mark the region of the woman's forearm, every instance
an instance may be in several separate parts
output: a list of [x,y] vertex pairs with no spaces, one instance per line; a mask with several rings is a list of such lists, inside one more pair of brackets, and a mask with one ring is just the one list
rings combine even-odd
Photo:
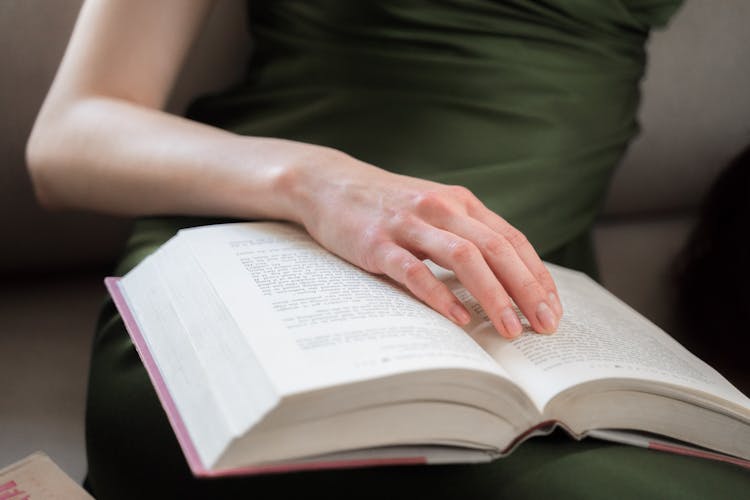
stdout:
[[58,73],[35,124],[27,149],[28,164],[38,197],[43,204],[52,208],[74,208],[129,215],[160,214],[184,214],[295,219],[284,191],[291,171],[332,153],[326,148],[280,140],[243,137],[160,111],[168,97],[173,82],[188,51],[212,5],[212,0],[161,0],[157,2],[132,2],[128,0],[87,0],[84,4]]
[[312,167],[338,153],[327,148],[279,139],[246,137],[124,101],[110,98],[88,97],[68,103],[63,109],[53,109],[40,115],[27,147],[27,159],[39,200],[47,207],[85,209],[128,215],[171,214],[219,215],[243,218],[262,218],[298,220],[290,190],[290,178],[298,168]]

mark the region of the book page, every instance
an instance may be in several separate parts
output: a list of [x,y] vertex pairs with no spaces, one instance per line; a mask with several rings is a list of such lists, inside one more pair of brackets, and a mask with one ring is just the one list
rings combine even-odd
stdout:
[[551,335],[535,334],[524,317],[525,331],[520,337],[511,341],[504,339],[497,334],[476,302],[464,289],[457,287],[454,291],[477,315],[466,330],[490,355],[510,373],[514,381],[526,391],[540,410],[558,393],[575,385],[603,378],[632,378],[672,384],[715,395],[741,406],[748,407],[749,400],[713,369],[688,351],[664,332],[585,275],[553,265],[548,265],[558,286],[564,313],[557,332]]
[[240,223],[214,226],[183,231],[179,235],[188,239],[194,254],[265,368],[283,393],[295,392],[409,371],[436,368],[463,368],[505,375],[502,369],[460,328],[388,280],[361,270],[323,249],[302,230],[294,226],[272,223]]

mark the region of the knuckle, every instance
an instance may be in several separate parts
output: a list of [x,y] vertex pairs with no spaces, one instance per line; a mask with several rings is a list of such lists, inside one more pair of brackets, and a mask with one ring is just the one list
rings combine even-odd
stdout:
[[382,251],[380,246],[371,246],[364,249],[361,259],[362,263],[361,267],[366,270],[371,272],[380,273],[385,273],[387,268],[382,257]]
[[372,251],[365,251],[361,256],[360,263],[360,267],[369,272],[378,273],[385,273],[383,266],[379,265],[377,258]]
[[434,279],[425,285],[425,289],[424,298],[425,301],[433,304],[438,303],[443,296],[446,291],[447,291],[447,287],[441,282],[436,279]]
[[502,311],[507,308],[515,309],[514,304],[510,297],[506,293],[504,295],[495,299],[495,303],[493,305],[493,311]]
[[449,256],[452,261],[458,264],[463,264],[469,262],[476,256],[477,250],[475,246],[467,240],[459,239],[454,239],[449,243],[448,248]]
[[475,198],[472,192],[467,188],[463,186],[459,185],[451,185],[447,187],[451,194],[457,198],[463,201],[474,200]]
[[508,231],[505,236],[507,240],[513,247],[517,248],[521,248],[531,244],[530,243],[524,234],[520,231],[516,229],[511,227]]
[[436,191],[425,191],[415,196],[414,203],[416,210],[420,213],[441,213],[447,209],[447,203],[441,194]]
[[408,247],[418,247],[422,245],[425,237],[423,224],[412,214],[405,210],[397,212],[390,226],[390,232],[395,240],[405,243]]
[[532,278],[528,278],[523,280],[520,284],[520,288],[524,293],[528,295],[539,296],[538,298],[543,298],[543,291],[538,281]]
[[361,235],[361,242],[367,253],[373,252],[373,253],[380,249],[387,240],[387,236],[381,225],[377,224],[373,224],[366,228]]
[[404,209],[398,209],[393,212],[387,219],[387,225],[395,229],[397,228],[401,228],[410,224],[413,216],[408,210]]
[[556,289],[554,282],[550,274],[546,271],[546,267],[543,270],[536,274],[536,278],[543,288],[550,291],[554,292]]
[[485,310],[491,315],[490,311],[501,311],[507,307],[513,307],[513,302],[507,293],[503,290],[491,289],[488,288],[478,291],[477,299],[482,298],[480,302]]
[[400,267],[403,273],[405,282],[409,284],[415,284],[421,281],[426,270],[423,264],[415,258],[403,258],[400,263]]
[[485,241],[482,247],[486,256],[500,258],[508,254],[512,248],[508,241],[502,238],[492,238]]

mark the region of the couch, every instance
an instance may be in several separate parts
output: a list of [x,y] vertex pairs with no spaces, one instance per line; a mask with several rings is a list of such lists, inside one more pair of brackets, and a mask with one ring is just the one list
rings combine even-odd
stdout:
[[[24,145],[34,118],[53,77],[82,0],[5,0],[0,3],[0,106],[3,118],[0,124],[0,214],[0,305],[0,383],[4,384],[0,416],[0,467],[41,448],[78,481],[86,473],[83,420],[88,357],[96,312],[104,296],[101,280],[116,257],[130,226],[127,220],[82,213],[47,213],[36,205],[24,163]],[[603,283],[614,293],[679,339],[672,302],[671,265],[695,220],[696,209],[715,175],[750,139],[750,35],[750,4],[744,0],[688,0],[667,30],[653,35],[648,48],[650,59],[640,114],[643,132],[633,143],[615,176],[595,234]],[[168,107],[179,113],[194,94],[222,87],[237,78],[242,68],[231,64],[247,46],[242,0],[220,0],[190,57]]]

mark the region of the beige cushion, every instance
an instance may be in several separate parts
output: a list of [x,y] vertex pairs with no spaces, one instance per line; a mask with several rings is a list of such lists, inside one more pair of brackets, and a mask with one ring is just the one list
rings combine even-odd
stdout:
[[606,214],[626,214],[683,210],[696,207],[716,173],[750,141],[750,12],[750,3],[746,0],[688,0],[666,31],[653,33],[649,49],[650,63],[646,79],[643,83],[643,99],[640,113],[643,132],[632,145],[621,167],[616,173],[606,208]]
[[3,385],[2,409],[0,413],[0,468],[38,450],[43,450],[70,475],[80,481],[85,473],[84,412],[89,355],[97,311],[105,293],[99,276],[85,275],[80,277],[49,281],[6,281],[0,289],[0,379]]

